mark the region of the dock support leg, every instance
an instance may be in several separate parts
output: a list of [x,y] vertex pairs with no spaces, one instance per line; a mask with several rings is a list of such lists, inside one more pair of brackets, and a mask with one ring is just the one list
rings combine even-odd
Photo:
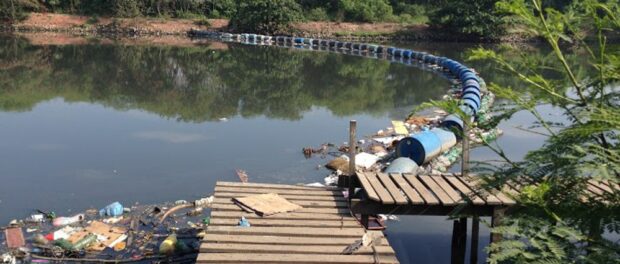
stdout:
[[[505,213],[506,209],[506,207],[498,206],[493,208],[492,220],[491,221],[492,227],[496,227],[500,225]],[[491,232],[490,241],[491,243],[498,242],[502,240],[502,235],[497,233]]]
[[361,223],[364,228],[368,229],[369,221],[369,215],[365,214],[362,214],[361,217]]
[[466,243],[467,237],[467,218],[460,218],[459,220],[455,220],[453,224],[452,248],[451,261],[452,264],[464,264],[465,262]]
[[472,216],[471,243],[470,260],[470,264],[477,264],[478,262],[478,250],[479,230],[479,219],[477,215]]
[[348,186],[348,195],[349,207],[351,203],[351,198],[352,198],[355,190],[353,184],[353,178],[356,174],[355,168],[356,168],[355,164],[356,146],[357,141],[356,138],[356,120],[350,120],[349,137],[349,151]]

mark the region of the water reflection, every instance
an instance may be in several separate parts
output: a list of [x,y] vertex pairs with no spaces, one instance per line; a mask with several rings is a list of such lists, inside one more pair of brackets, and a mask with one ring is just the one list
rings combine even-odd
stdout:
[[249,117],[261,116],[291,120],[298,120],[314,106],[325,107],[338,116],[362,113],[381,115],[400,107],[408,106],[441,96],[447,87],[445,82],[429,73],[392,63],[349,56],[341,56],[324,52],[299,52],[293,50],[254,46],[244,46],[232,44],[225,49],[212,49],[207,46],[197,46],[188,48],[109,45],[94,44],[75,46],[32,46],[23,40],[12,38],[0,38],[0,46],[4,47],[0,53],[2,88],[0,92],[0,109],[7,111],[29,111],[38,103],[59,96],[70,102],[95,102],[118,110],[141,109],[166,117],[186,122],[201,122],[236,116]]

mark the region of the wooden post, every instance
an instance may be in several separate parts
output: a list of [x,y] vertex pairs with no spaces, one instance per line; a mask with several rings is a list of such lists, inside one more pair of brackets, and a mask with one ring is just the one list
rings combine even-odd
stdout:
[[[503,217],[507,207],[497,206],[493,208],[492,221],[491,220],[492,227],[496,227],[500,225]],[[491,232],[490,241],[491,243],[496,242],[498,242],[502,240],[502,235],[497,233]]]
[[471,264],[477,264],[478,262],[478,250],[479,230],[479,219],[477,215],[472,216],[472,227],[471,242],[470,263]]
[[355,166],[356,144],[356,120],[351,120],[350,122],[349,137],[349,171],[348,175],[351,176],[355,175]]
[[453,225],[452,243],[451,252],[451,264],[464,264],[465,262],[466,243],[467,233],[467,218],[461,218],[458,220],[454,220]]
[[469,170],[469,130],[468,125],[466,120],[463,120],[463,126],[462,147],[462,155],[461,176],[463,177],[467,177]]
[[355,176],[355,172],[356,166],[355,167],[356,144],[357,143],[356,136],[356,120],[350,120],[349,137],[349,166],[347,175],[346,179],[348,180],[348,197],[349,205],[354,194],[355,190],[353,182]]

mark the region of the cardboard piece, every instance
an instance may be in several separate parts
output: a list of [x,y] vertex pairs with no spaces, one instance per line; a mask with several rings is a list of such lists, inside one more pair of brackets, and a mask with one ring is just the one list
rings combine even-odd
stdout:
[[8,249],[13,249],[21,247],[25,245],[25,241],[22,229],[21,227],[12,227],[5,229],[5,236],[7,244]]
[[409,132],[407,128],[405,127],[404,122],[400,121],[391,121],[394,128],[396,134],[403,135],[409,135]]
[[296,204],[290,202],[277,194],[273,193],[269,193],[267,194],[254,195],[241,198],[233,198],[233,201],[239,205],[244,209],[250,209],[260,215],[266,216],[284,212],[289,212],[303,208]]
[[89,250],[100,251],[104,250],[107,247],[111,247],[127,238],[127,231],[125,228],[113,226],[97,221],[93,221],[90,225],[79,231],[72,234],[67,240],[73,244],[80,240],[86,236],[92,233],[98,236],[98,242],[88,247]]

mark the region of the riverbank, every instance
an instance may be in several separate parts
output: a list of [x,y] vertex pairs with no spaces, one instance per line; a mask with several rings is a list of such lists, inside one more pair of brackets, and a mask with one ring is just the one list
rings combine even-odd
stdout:
[[[89,36],[113,35],[118,36],[185,36],[191,30],[228,31],[228,19],[192,19],[148,18],[117,18],[101,17],[97,18],[84,16],[48,13],[30,13],[25,20],[11,24],[0,24],[0,31],[23,33],[67,33],[72,35]],[[323,21],[319,22],[301,22],[292,24],[290,30],[287,34],[305,37],[320,38],[332,38],[352,40],[364,40],[387,41],[393,40],[404,41],[457,41],[480,42],[480,40],[465,36],[448,33],[436,30],[427,25],[392,23],[355,23]],[[504,42],[523,42],[532,40],[521,36],[512,35],[500,40]]]

